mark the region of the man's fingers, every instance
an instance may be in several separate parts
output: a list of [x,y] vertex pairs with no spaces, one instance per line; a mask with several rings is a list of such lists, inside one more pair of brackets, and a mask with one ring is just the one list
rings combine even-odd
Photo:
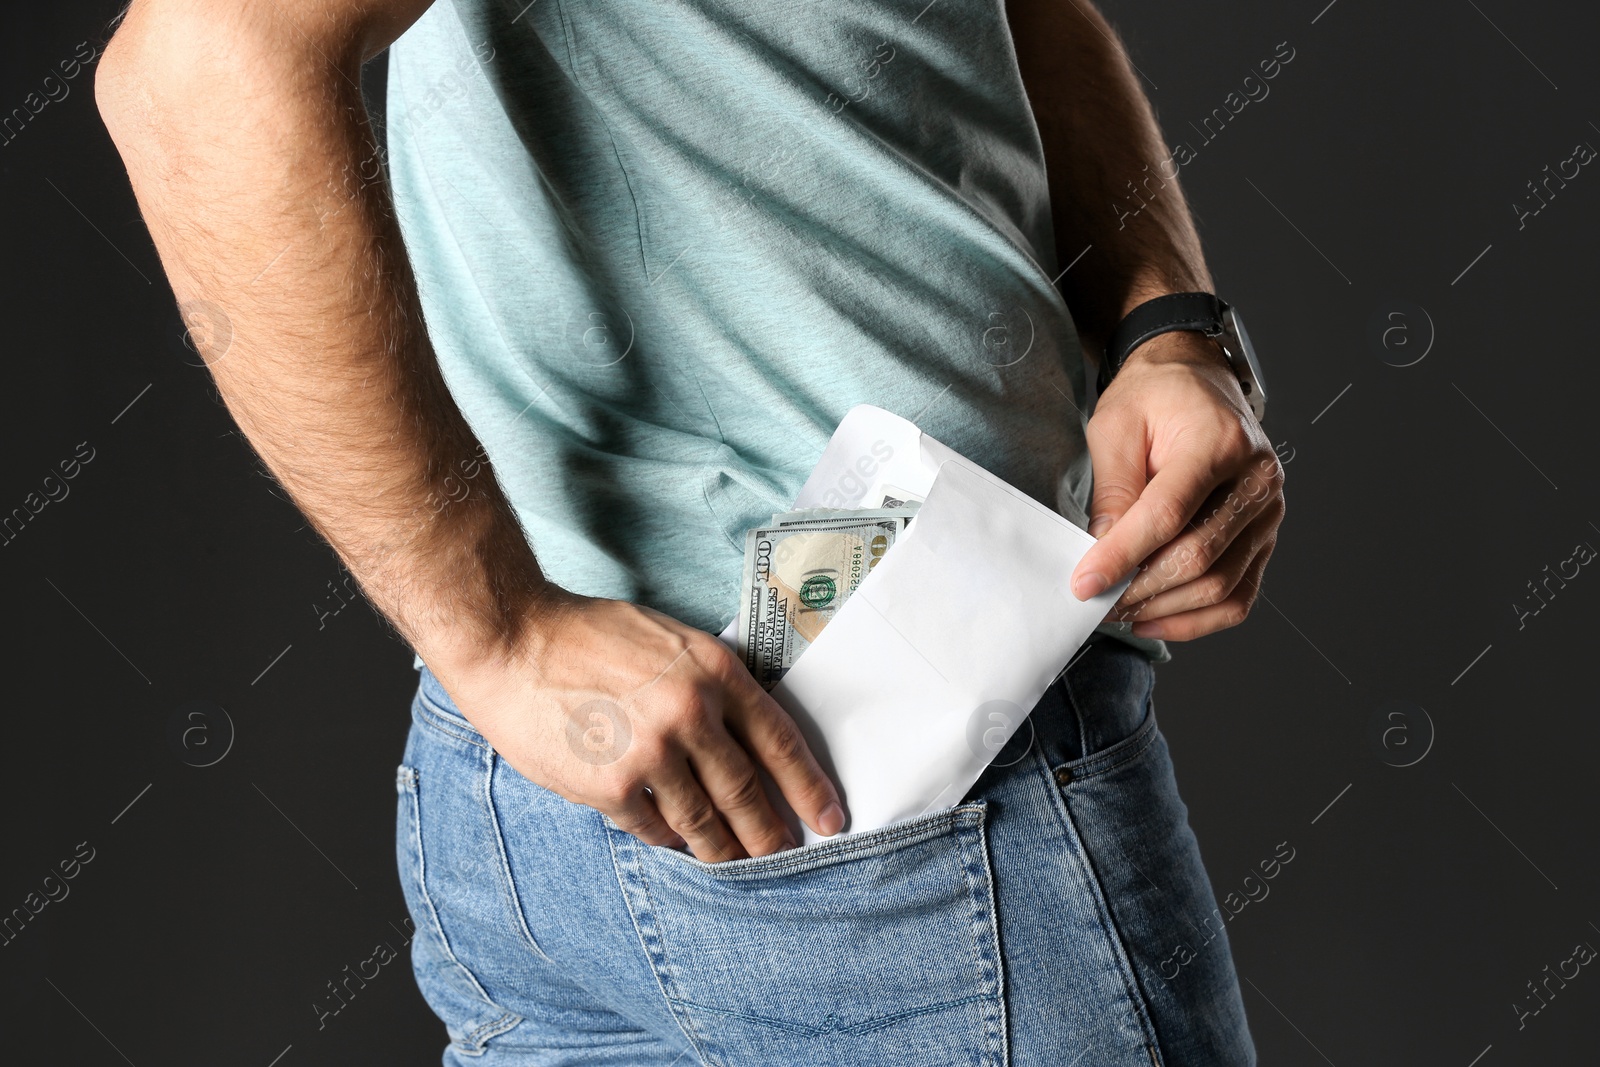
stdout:
[[[1150,556],[1117,603],[1117,609],[1126,609],[1170,590],[1177,590],[1217,573],[1217,566],[1242,532],[1253,527],[1270,532],[1282,514],[1282,499],[1271,493],[1265,480],[1253,474],[1225,482],[1212,492],[1182,533]],[[1274,521],[1263,526],[1258,520],[1269,512]],[[1232,573],[1235,583],[1247,558]],[[1221,595],[1231,591],[1231,584]]]
[[730,704],[727,719],[728,726],[742,739],[749,754],[767,770],[795,813],[817,833],[828,836],[838,833],[844,826],[846,818],[837,790],[819,764],[792,718],[751,677],[748,687],[741,687],[740,700]]
[[652,796],[642,792],[622,806],[607,813],[620,828],[649,844],[673,847],[681,847],[687,843],[666,822]]
[[[1200,574],[1171,584],[1168,588],[1113,611],[1108,617],[1114,620],[1135,622],[1150,621],[1221,603],[1234,593],[1251,564],[1275,534],[1279,516],[1274,511],[1260,515],[1242,530],[1236,532],[1226,550]],[[1153,562],[1140,577],[1152,574],[1160,569],[1159,562]]]
[[701,749],[690,753],[691,763],[705,791],[750,856],[760,856],[793,847],[797,844],[788,828],[772,808],[756,766],[738,742],[724,731],[718,731],[719,736]]
[[1250,562],[1241,580],[1230,595],[1220,603],[1169,616],[1153,622],[1136,622],[1133,627],[1133,635],[1175,641],[1190,640],[1240,624],[1247,616],[1259,592],[1264,570],[1275,544],[1270,541]]
[[669,826],[686,841],[696,857],[709,863],[745,857],[747,853],[727,825],[686,761],[677,760],[659,769],[651,784],[651,790],[660,811]]
[[1209,459],[1187,453],[1157,472],[1135,502],[1105,536],[1089,549],[1074,571],[1071,591],[1080,600],[1087,600],[1101,593],[1130,572],[1160,547],[1176,537],[1219,480]]

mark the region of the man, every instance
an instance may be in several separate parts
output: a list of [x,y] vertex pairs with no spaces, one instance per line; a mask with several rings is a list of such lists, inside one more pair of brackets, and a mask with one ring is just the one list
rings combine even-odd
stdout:
[[[1281,473],[1228,355],[1202,331],[1170,328],[1124,353],[1114,329],[1150,299],[1212,287],[1153,117],[1108,26],[1085,2],[957,0],[725,5],[695,0],[135,0],[100,66],[96,93],[180,303],[228,322],[232,345],[205,350],[219,390],[249,441],[425,664],[398,788],[398,850],[420,986],[450,1034],[447,1064],[1234,1064],[1254,1062],[1225,936],[1151,710],[1152,667],[1166,647],[1241,622],[1254,599],[1283,514]],[[1139,570],[1094,641],[959,807],[798,849],[759,785],[763,768],[810,828],[834,835],[849,815],[791,721],[714,636],[735,611],[743,530],[788,505],[844,411],[863,401],[887,407],[1102,537],[1071,578],[1080,600]],[[391,44],[387,184],[356,87],[361,63]],[[1097,359],[1122,363],[1089,421],[1080,342]]]

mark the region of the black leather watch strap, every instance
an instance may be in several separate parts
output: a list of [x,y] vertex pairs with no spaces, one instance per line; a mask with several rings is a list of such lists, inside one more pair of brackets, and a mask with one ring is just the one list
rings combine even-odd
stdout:
[[1153,299],[1134,308],[1114,329],[1108,341],[1099,377],[1101,392],[1135,348],[1159,334],[1179,330],[1198,330],[1213,338],[1224,332],[1224,304],[1216,295],[1202,292],[1173,294]]

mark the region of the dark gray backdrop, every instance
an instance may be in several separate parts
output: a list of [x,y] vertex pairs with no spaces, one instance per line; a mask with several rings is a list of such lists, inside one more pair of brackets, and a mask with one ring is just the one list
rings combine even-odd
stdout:
[[[1170,137],[1195,151],[1181,170],[1222,292],[1246,309],[1274,391],[1267,427],[1287,464],[1289,512],[1261,601],[1246,626],[1185,646],[1158,673],[1158,706],[1218,897],[1235,893],[1228,925],[1264,1064],[1504,1066],[1593,1062],[1600,976],[1549,980],[1582,943],[1600,946],[1600,872],[1594,852],[1594,619],[1600,588],[1578,545],[1599,546],[1591,305],[1600,174],[1573,159],[1576,145],[1600,146],[1594,11],[1542,0],[1108,2]],[[400,947],[406,916],[393,865],[393,785],[414,680],[408,652],[361,602],[341,607],[343,571],[257,464],[229,420],[183,331],[119,164],[92,105],[92,70],[60,79],[82,42],[101,45],[115,2],[13,6],[0,20],[0,116],[46,89],[56,97],[0,147],[6,369],[0,512],[53,498],[0,546],[10,704],[0,788],[5,828],[0,913],[57,896],[0,946],[0,1037],[7,1062],[293,1065],[437,1062],[444,1038],[400,959],[319,1028],[315,1004],[382,941]],[[1285,43],[1294,53],[1263,97],[1243,80]],[[1269,884],[1246,879],[1286,842],[1294,857]],[[1197,128],[1214,108],[1239,109],[1209,142]],[[1535,200],[1527,185],[1561,169],[1570,177]]]

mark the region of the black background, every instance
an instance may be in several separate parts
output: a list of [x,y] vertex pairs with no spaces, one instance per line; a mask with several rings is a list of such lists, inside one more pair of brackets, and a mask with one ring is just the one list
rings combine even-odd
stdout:
[[[1593,237],[1600,219],[1600,174],[1587,167],[1520,229],[1513,203],[1581,142],[1600,145],[1594,8],[1500,0],[1108,3],[1171,140],[1199,148],[1182,172],[1221,292],[1246,310],[1273,392],[1267,427],[1287,464],[1289,512],[1261,600],[1245,626],[1184,646],[1158,672],[1158,706],[1218,897],[1231,892],[1284,841],[1296,857],[1228,926],[1263,1064],[1590,1064],[1600,984],[1586,969],[1520,1029],[1514,1003],[1535,1006],[1525,985],[1600,936],[1600,873],[1594,850],[1595,703],[1590,682],[1600,580],[1585,567],[1535,615],[1527,586],[1600,537],[1594,452]],[[90,1065],[436,1063],[445,1038],[402,962],[391,964],[320,1031],[312,1002],[384,939],[398,946],[405,913],[393,862],[394,779],[415,680],[408,651],[362,603],[325,616],[344,573],[237,435],[183,329],[116,155],[97,117],[89,70],[0,150],[5,368],[0,513],[10,513],[85,441],[95,458],[2,548],[9,725],[3,740],[1,915],[20,905],[84,841],[95,851],[69,889],[0,950],[0,1058]],[[117,3],[12,5],[0,20],[0,114],[20,105],[82,40],[101,44]],[[1192,129],[1283,42],[1296,58],[1208,145]],[[169,740],[174,722],[200,727],[185,749]]]

